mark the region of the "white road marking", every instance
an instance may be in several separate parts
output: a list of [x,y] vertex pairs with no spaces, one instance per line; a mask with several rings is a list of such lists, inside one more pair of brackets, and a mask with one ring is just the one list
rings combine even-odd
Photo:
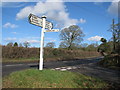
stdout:
[[11,65],[4,65],[8,67],[12,66],[16,66],[27,65],[38,65],[36,64],[15,64]]
[[72,67],[67,67],[67,71],[68,70],[72,69]]
[[60,69],[60,71],[66,71],[68,69]]
[[4,65],[7,66],[20,66],[25,64],[15,64],[13,65]]
[[55,68],[57,70],[62,68]]
[[61,67],[59,68],[65,69],[67,67]]
[[80,68],[76,66],[70,66],[72,67],[68,66],[70,67],[65,67],[53,68],[50,70],[57,70],[64,71],[73,69]]
[[26,64],[29,65],[39,65],[37,64]]
[[67,61],[62,61],[65,62],[69,62]]
[[76,69],[78,67],[73,66],[72,69]]

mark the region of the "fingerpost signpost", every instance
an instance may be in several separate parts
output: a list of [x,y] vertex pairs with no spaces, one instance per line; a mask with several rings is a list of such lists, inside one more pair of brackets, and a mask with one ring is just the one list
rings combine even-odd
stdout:
[[[50,22],[46,20],[46,16],[43,15],[41,18],[35,15],[31,14],[30,14],[28,18],[30,24],[31,24],[42,27],[41,34],[41,39],[40,46],[41,44],[40,51],[40,57],[39,66],[39,70],[43,70],[43,52],[44,50],[43,51],[44,43],[44,33],[47,32],[57,32],[60,30],[58,29],[51,29],[53,28],[53,24]],[[46,29],[47,29],[47,30],[46,31]]]

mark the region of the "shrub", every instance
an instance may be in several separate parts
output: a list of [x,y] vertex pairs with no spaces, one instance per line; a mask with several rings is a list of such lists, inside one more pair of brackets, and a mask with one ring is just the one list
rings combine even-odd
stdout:
[[[79,59],[89,57],[101,56],[100,55],[98,52],[93,51],[89,51],[75,50],[71,50],[56,48],[44,48],[44,58],[46,61],[51,59],[52,60],[57,60],[72,59]],[[17,47],[13,47],[3,46],[2,49],[2,57],[5,58],[12,59],[16,59],[23,58],[21,59],[25,58],[29,59],[30,58],[34,58],[38,59],[37,58],[39,59],[40,49],[38,48],[33,48]]]

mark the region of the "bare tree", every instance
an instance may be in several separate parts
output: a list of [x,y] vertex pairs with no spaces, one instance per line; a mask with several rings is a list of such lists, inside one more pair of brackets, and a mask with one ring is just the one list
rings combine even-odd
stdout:
[[46,45],[46,47],[50,48],[54,48],[55,47],[55,43],[53,42],[48,42]]
[[113,36],[112,35],[113,43],[113,53],[116,53],[116,50],[117,52],[119,48],[120,50],[119,46],[120,48],[120,23],[116,24],[115,23],[115,22],[113,18],[111,27],[109,31],[111,31]]
[[22,43],[19,43],[19,47],[23,47]]
[[63,41],[62,41],[59,46],[59,48],[68,48],[68,46],[67,42]]
[[73,25],[67,28],[64,28],[61,32],[60,37],[62,41],[61,44],[62,46],[62,44],[69,49],[71,49],[80,43],[83,39],[82,37],[84,36],[84,35],[79,26],[75,25]]
[[7,45],[7,46],[12,47],[13,45],[12,41],[11,43],[10,41]]
[[22,44],[27,48],[30,46],[30,43],[26,41]]

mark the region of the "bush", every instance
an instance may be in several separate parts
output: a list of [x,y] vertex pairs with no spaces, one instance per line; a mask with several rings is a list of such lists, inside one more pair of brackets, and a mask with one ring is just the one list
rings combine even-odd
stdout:
[[[44,48],[44,58],[46,61],[51,60],[59,60],[74,59],[80,59],[90,57],[100,56],[101,55],[97,52],[93,51],[89,51],[75,50],[71,50],[56,48]],[[13,59],[17,59],[21,58],[21,59],[25,58],[23,59],[27,58],[25,59],[34,58],[39,59],[39,54],[40,54],[39,50],[41,49],[37,48],[32,48],[16,47],[11,47],[3,46],[2,51],[2,57],[4,58]]]
[[17,58],[32,58],[30,57],[38,58],[39,56],[39,48],[31,48],[17,47],[11,47],[3,46],[2,49],[2,57],[5,58],[12,58],[10,59]]
[[102,59],[98,64],[105,67],[112,68],[120,68],[120,56],[118,55],[107,55],[109,56],[104,56],[106,57]]

